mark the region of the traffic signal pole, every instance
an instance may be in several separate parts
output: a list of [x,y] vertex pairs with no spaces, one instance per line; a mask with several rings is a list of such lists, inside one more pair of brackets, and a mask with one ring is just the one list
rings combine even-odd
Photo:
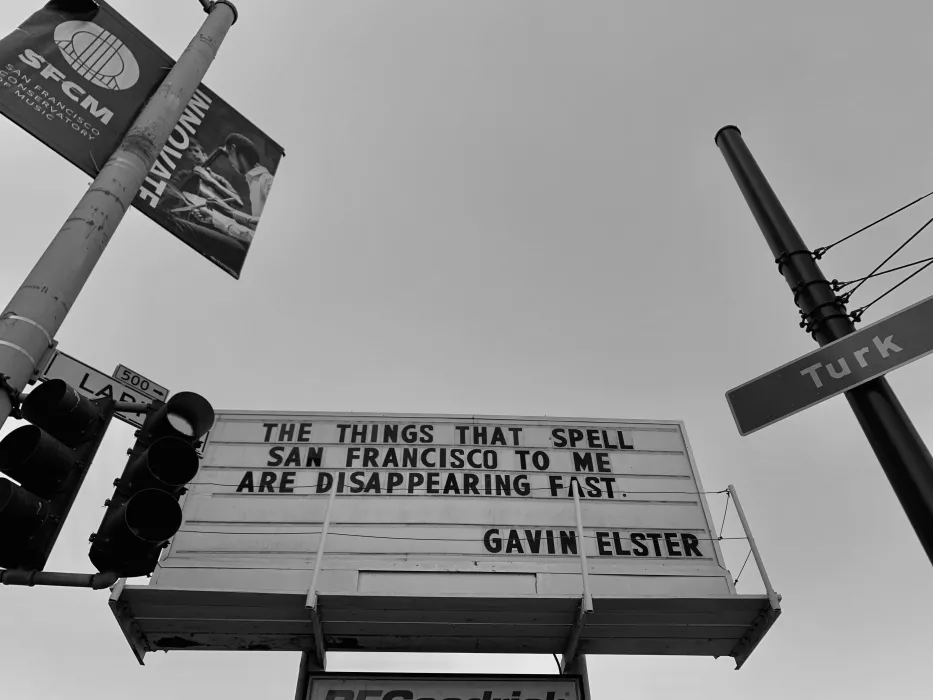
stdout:
[[238,16],[230,0],[201,1],[208,16],[157,91],[145,106],[117,149],[111,156],[0,316],[0,408],[0,428],[9,416],[22,391],[33,377],[59,329],[127,210],[132,204],[145,178],[213,60],[227,32]]
[[[821,347],[855,331],[855,326],[843,303],[823,274],[747,147],[737,126],[725,126],[717,132],[715,139],[769,246],[781,273],[792,291],[805,327]],[[876,456],[930,560],[933,564],[933,458],[885,378],[880,376],[844,393]]]

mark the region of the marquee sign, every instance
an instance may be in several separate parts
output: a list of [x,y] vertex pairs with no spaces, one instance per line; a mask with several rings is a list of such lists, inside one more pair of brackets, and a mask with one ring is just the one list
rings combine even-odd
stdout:
[[[314,576],[323,632],[317,642],[339,650],[561,652],[583,595],[583,560],[596,608],[579,643],[583,653],[678,653],[728,655],[743,641],[762,607],[762,597],[737,596],[714,532],[704,493],[680,422],[485,416],[221,412],[206,439],[201,469],[183,503],[184,523],[147,588],[128,587],[117,597],[125,604],[160,605],[159,600],[183,600],[189,614],[193,600],[211,600],[211,620],[222,620],[223,591],[246,605],[276,607],[276,624],[253,636],[233,635],[237,622],[219,626],[178,619],[180,612],[158,609],[141,648],[245,648],[258,643],[268,648],[306,649],[314,643],[304,604]],[[582,528],[580,537],[572,490],[578,487]],[[325,529],[319,573],[313,572]],[[133,613],[136,623],[151,616]]]

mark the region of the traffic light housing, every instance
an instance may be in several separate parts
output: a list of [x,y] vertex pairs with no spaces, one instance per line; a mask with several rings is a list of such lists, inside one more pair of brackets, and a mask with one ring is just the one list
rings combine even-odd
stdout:
[[63,381],[55,379],[39,385],[27,395],[20,409],[23,417],[31,424],[17,428],[0,440],[0,472],[20,482],[18,486],[8,479],[0,478],[0,568],[38,570],[43,569],[113,416],[115,403],[112,398],[88,399]]
[[114,483],[116,489],[111,499],[106,502],[107,510],[97,532],[91,536],[90,560],[100,572],[116,572],[121,577],[150,575],[155,568],[162,548],[181,526],[182,518],[179,500],[187,485],[197,474],[200,461],[197,451],[201,437],[213,426],[214,412],[207,400],[195,393],[181,391],[165,403],[158,401],[153,402],[142,428],[136,432],[137,439],[122,475]]

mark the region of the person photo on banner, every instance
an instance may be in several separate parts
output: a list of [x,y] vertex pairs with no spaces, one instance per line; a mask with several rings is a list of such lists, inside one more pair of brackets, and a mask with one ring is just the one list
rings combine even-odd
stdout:
[[[273,177],[258,161],[258,152],[252,141],[239,134],[230,134],[222,146],[209,155],[200,143],[193,139],[188,150],[193,165],[191,169],[178,171],[171,184],[181,205],[171,210],[180,229],[192,234],[209,235],[214,232],[224,234],[247,246],[251,243],[259,217],[271,188]],[[241,210],[244,204],[234,185],[210,167],[220,156],[225,156],[234,172],[243,177],[249,192],[251,214]]]
[[261,164],[258,149],[252,140],[238,133],[231,133],[226,139],[223,150],[234,169],[245,178],[249,189],[249,194],[251,214],[247,214],[234,208],[224,201],[219,204],[237,221],[253,228],[257,225],[266,201],[274,179],[273,175]]
[[208,155],[199,142],[192,137],[188,152],[193,162],[192,173],[200,178],[198,194],[218,203],[225,201],[232,201],[239,207],[243,207],[243,201],[232,184],[224,177],[211,169],[211,165],[217,157],[223,153],[223,149],[218,149],[214,154]]
[[[188,169],[183,169],[176,172],[166,189],[167,196],[174,202],[168,209],[173,227],[177,230],[190,236],[211,239],[231,239],[245,250],[253,240],[254,229],[239,223],[219,210],[220,204],[228,200],[242,205],[242,201],[228,181],[204,164]],[[195,150],[194,162],[207,163],[207,159],[202,159],[203,151],[199,148]]]

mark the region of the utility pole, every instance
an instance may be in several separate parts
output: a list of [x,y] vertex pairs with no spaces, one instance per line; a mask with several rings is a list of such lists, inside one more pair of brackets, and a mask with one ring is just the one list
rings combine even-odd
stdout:
[[227,32],[238,16],[231,0],[200,0],[208,16],[157,91],[149,100],[115,152],[111,156],[0,316],[0,409],[0,428],[51,346],[55,336],[127,210],[132,204],[145,178],[213,60]]
[[[821,346],[853,333],[855,328],[842,299],[836,295],[748,149],[737,126],[724,126],[714,137],[767,242],[781,273],[792,291],[806,329]],[[933,458],[885,378],[880,376],[844,393],[874,452],[895,492],[929,559],[933,564]]]

